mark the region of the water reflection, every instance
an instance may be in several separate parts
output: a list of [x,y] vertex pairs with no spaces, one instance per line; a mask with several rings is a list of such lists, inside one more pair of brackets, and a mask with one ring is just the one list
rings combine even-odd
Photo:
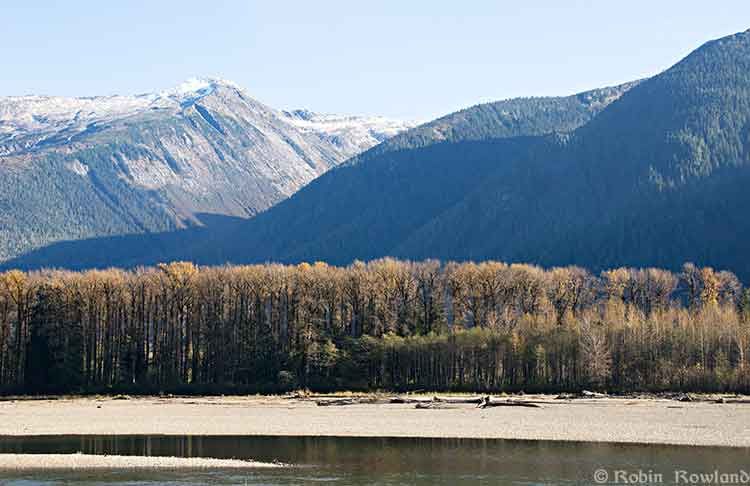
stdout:
[[601,469],[608,471],[649,471],[663,476],[663,484],[673,483],[674,471],[735,471],[750,464],[750,449],[671,446],[654,446],[532,441],[458,439],[209,436],[37,436],[33,437],[0,437],[0,453],[71,453],[234,458],[284,462],[296,466],[282,471],[259,471],[247,474],[227,473],[165,473],[158,476],[128,473],[65,474],[34,479],[34,484],[85,484],[89,480],[117,484],[161,484],[175,481],[179,484],[303,484],[315,481],[335,480],[341,484],[596,484],[594,472]]

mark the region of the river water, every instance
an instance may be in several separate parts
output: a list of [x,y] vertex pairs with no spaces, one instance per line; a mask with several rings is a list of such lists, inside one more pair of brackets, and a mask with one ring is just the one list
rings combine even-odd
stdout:
[[17,486],[55,485],[289,485],[332,483],[339,485],[509,485],[684,484],[709,484],[714,476],[723,484],[744,484],[744,471],[750,471],[750,449],[501,440],[384,438],[203,436],[38,436],[24,438],[0,436],[0,452],[31,453],[72,453],[233,458],[280,462],[292,465],[279,469],[262,469],[250,471],[80,472],[3,473],[0,485]]

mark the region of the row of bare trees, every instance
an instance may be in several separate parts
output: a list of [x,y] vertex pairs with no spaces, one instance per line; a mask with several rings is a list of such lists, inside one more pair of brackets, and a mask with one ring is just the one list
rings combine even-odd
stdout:
[[279,390],[302,386],[314,388],[455,389],[488,390],[515,389],[559,390],[582,388],[688,390],[750,390],[750,294],[733,274],[686,264],[679,275],[660,269],[614,269],[596,276],[576,266],[546,270],[531,265],[509,265],[497,262],[469,263],[412,262],[383,259],[339,268],[323,264],[234,266],[201,268],[180,261],[139,270],[8,272],[0,274],[0,385],[4,391],[169,390]]

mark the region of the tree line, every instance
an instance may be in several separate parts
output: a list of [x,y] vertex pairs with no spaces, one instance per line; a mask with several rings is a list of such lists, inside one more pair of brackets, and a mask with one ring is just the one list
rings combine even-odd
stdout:
[[283,391],[303,387],[320,390],[347,389],[514,391],[551,391],[587,388],[610,390],[750,391],[750,293],[732,273],[685,264],[680,274],[658,269],[617,268],[595,275],[579,267],[544,269],[537,266],[496,262],[469,263],[411,262],[387,258],[343,267],[316,264],[201,267],[182,261],[129,271],[115,269],[80,272],[49,270],[26,273],[15,270],[0,274],[0,389],[6,393],[114,391],[143,392]]

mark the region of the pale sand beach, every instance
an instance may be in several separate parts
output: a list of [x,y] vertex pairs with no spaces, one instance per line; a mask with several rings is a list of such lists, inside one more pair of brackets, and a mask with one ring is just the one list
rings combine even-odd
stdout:
[[444,409],[416,409],[414,404],[365,404],[320,407],[312,400],[278,397],[133,398],[126,400],[84,398],[8,401],[0,402],[0,435],[116,434],[227,435],[361,436],[368,437],[487,438],[746,447],[750,447],[750,403],[681,402],[664,399],[631,399],[619,398],[556,400],[549,396],[525,397],[539,404],[538,408],[506,407],[479,409],[473,404],[451,405]]
[[0,471],[19,471],[26,472],[38,470],[94,470],[98,469],[137,470],[209,470],[274,468],[284,466],[277,464],[228,459],[139,456],[99,455],[75,454],[0,454]]

